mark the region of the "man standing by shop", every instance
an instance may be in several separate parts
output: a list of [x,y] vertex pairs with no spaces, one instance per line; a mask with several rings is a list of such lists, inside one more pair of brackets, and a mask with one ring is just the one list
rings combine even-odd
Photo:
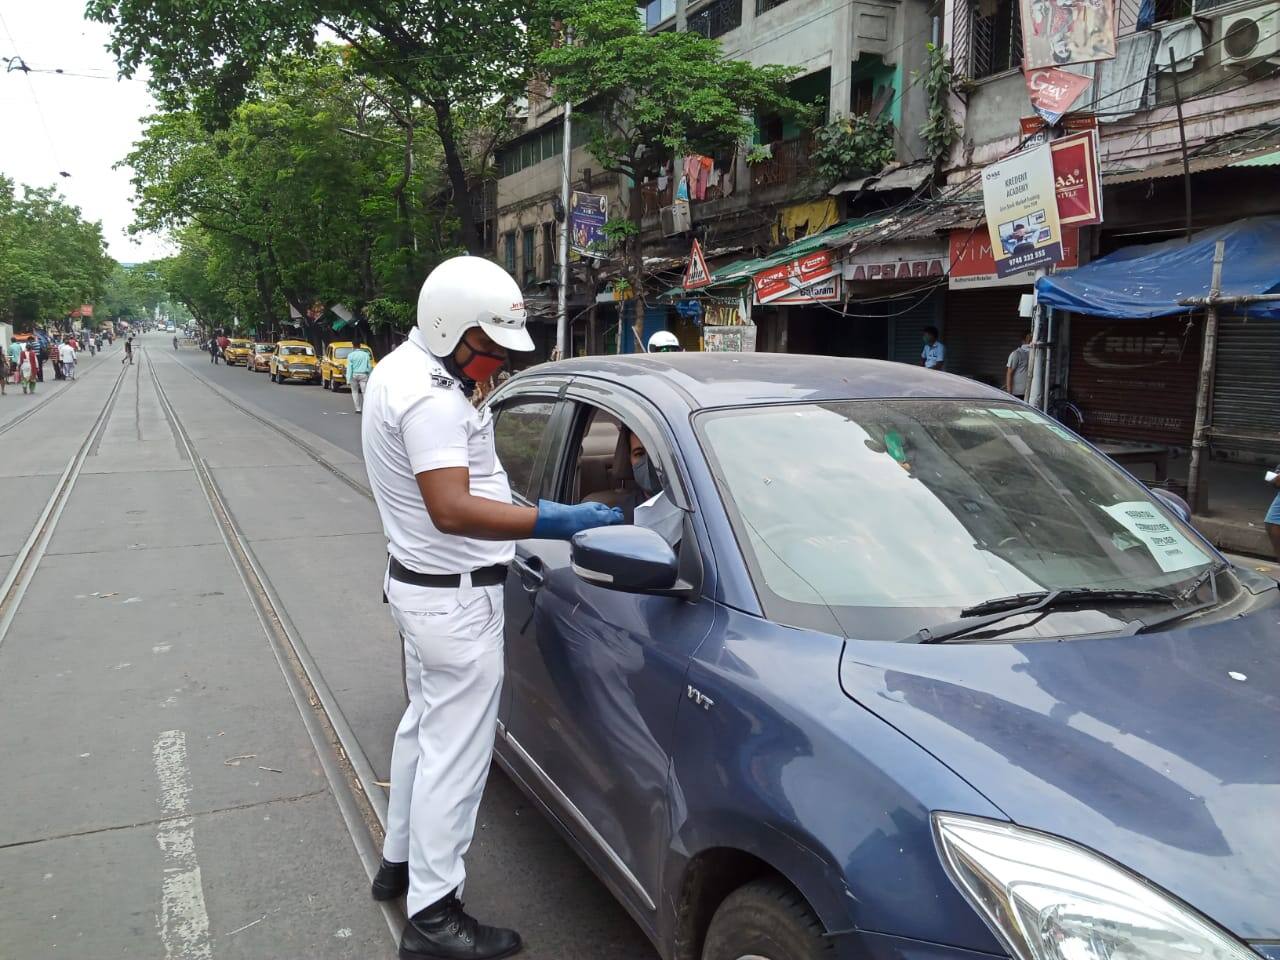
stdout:
[[1009,355],[1006,366],[1006,378],[1005,387],[1006,391],[1021,399],[1025,399],[1028,383],[1028,376],[1032,334],[1028,332],[1024,334],[1021,345]]
[[938,328],[932,325],[923,327],[922,331],[924,344],[921,355],[921,364],[929,369],[941,371],[945,369],[945,347],[940,341]]
[[401,960],[475,960],[511,956],[522,944],[515,931],[481,925],[463,911],[458,894],[465,875],[463,857],[469,847],[491,759],[503,669],[503,585],[517,538],[569,538],[582,529],[622,522],[622,512],[599,503],[513,505],[507,475],[497,457],[491,413],[471,406],[467,395],[505,362],[507,350],[532,350],[521,289],[504,270],[484,258],[466,256],[446,260],[429,275],[419,294],[416,329],[371,372],[364,404],[361,447],[388,544],[389,562],[383,589],[403,641],[409,702],[394,739],[384,859],[371,888],[374,899],[389,900],[405,892],[409,918],[400,947]]
[[371,367],[371,353],[360,343],[356,341],[346,358],[346,373],[355,411],[361,413]]

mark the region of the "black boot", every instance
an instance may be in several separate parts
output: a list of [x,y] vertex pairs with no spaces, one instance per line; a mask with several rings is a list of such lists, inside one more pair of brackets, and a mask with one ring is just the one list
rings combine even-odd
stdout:
[[402,896],[407,892],[409,883],[408,862],[389,862],[384,858],[381,862],[379,869],[371,885],[371,893],[374,900],[381,901],[386,901]]
[[463,910],[463,906],[454,893],[450,894],[411,917],[405,929],[399,951],[400,960],[492,960],[513,955],[521,949],[522,943],[517,933],[512,930],[481,925]]

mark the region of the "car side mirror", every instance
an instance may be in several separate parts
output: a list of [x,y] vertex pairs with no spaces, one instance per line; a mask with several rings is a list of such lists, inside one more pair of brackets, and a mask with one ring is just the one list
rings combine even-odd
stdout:
[[626,592],[664,594],[677,592],[679,580],[679,564],[674,549],[652,529],[631,525],[594,528],[574,534],[571,543],[571,562],[574,572],[583,580],[604,588]]
[[1162,488],[1152,488],[1150,492],[1185,523],[1192,524],[1192,513],[1188,502],[1177,494]]

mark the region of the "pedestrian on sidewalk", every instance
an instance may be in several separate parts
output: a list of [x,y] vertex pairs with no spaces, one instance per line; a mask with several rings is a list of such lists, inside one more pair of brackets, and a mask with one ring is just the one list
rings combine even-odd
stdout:
[[1025,399],[1028,383],[1028,375],[1032,336],[1029,331],[1024,334],[1021,345],[1009,355],[1006,366],[1005,390],[1020,399]]
[[55,338],[50,341],[48,349],[49,358],[53,369],[55,380],[63,380],[64,376],[61,363],[61,341]]
[[133,362],[133,338],[131,334],[125,341],[124,346],[124,357],[122,357],[122,364],[127,363],[132,366]]
[[21,355],[19,363],[19,372],[24,394],[36,392],[37,376],[39,365],[39,359],[37,351],[31,347],[32,341],[28,341],[26,346]]
[[355,412],[362,413],[363,401],[371,368],[371,352],[361,344],[356,343],[346,358],[346,371],[348,383],[350,387]]
[[[1280,561],[1280,492],[1278,492],[1272,502],[1265,517],[1265,527],[1276,559]],[[1280,466],[1277,466],[1275,471],[1269,474],[1271,484],[1280,489]]]
[[59,348],[59,359],[63,372],[65,378],[69,380],[75,380],[76,355],[76,351],[70,342],[64,342]]
[[230,339],[225,334],[225,332],[220,332],[216,339],[216,345],[217,357],[226,363],[226,350],[230,343]]
[[9,363],[9,368],[10,374],[14,383],[20,383],[18,368],[21,355],[24,349],[23,342],[16,340],[12,340],[8,346],[7,356]]
[[6,388],[11,372],[13,365],[7,351],[0,353],[0,396],[6,395]]
[[922,332],[924,344],[921,355],[921,364],[928,369],[943,371],[945,367],[945,347],[940,341],[938,328],[931,325],[923,328]]
[[505,362],[508,350],[533,350],[521,289],[504,269],[485,258],[466,256],[446,260],[428,275],[418,298],[417,327],[370,373],[361,446],[388,547],[389,561],[382,588],[403,641],[409,703],[395,735],[383,860],[370,890],[377,901],[405,895],[409,919],[399,948],[401,960],[481,960],[512,955],[522,947],[516,931],[484,926],[464,912],[457,895],[465,877],[463,858],[471,843],[492,754],[503,671],[504,585],[518,538],[568,539],[582,529],[622,522],[622,512],[599,503],[514,505],[506,472],[498,460],[490,410],[473,408],[467,395]]

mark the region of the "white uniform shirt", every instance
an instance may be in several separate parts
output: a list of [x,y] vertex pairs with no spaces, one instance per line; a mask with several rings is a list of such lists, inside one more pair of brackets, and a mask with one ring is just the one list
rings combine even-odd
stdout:
[[925,344],[922,350],[921,356],[925,367],[930,368],[936,368],[944,362],[945,358],[945,349],[941,341],[936,341],[932,344]]
[[389,354],[369,375],[362,417],[362,447],[369,478],[391,555],[409,569],[428,574],[456,574],[511,561],[515,551],[513,542],[472,539],[443,533],[433,525],[416,481],[416,474],[440,468],[468,467],[471,494],[504,503],[512,502],[508,478],[496,455],[492,417],[487,409],[476,410],[463,393],[458,382],[429,351],[416,327],[406,341]]
[[76,359],[76,352],[68,343],[62,343],[58,349],[60,362],[65,363],[74,363]]

